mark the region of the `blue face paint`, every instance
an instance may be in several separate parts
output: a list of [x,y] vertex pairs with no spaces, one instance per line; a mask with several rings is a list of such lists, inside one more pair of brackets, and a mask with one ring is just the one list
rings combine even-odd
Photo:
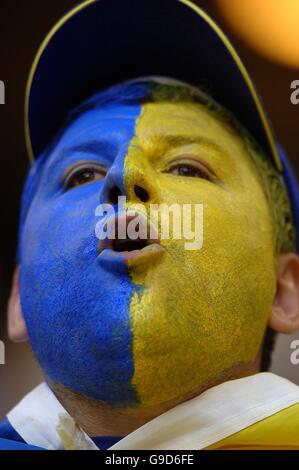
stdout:
[[43,369],[50,379],[86,396],[104,401],[113,405],[137,404],[138,398],[131,381],[133,373],[132,342],[129,309],[130,300],[136,288],[130,280],[126,266],[122,264],[112,271],[106,270],[97,262],[98,252],[98,240],[95,234],[95,209],[105,198],[105,179],[77,187],[65,192],[62,183],[64,172],[74,163],[82,160],[95,161],[112,169],[116,185],[123,189],[124,159],[134,132],[136,120],[141,112],[141,105],[127,105],[115,103],[111,106],[89,110],[77,118],[62,135],[44,164],[38,186],[22,227],[20,250],[21,265],[20,278],[21,303],[33,349]]

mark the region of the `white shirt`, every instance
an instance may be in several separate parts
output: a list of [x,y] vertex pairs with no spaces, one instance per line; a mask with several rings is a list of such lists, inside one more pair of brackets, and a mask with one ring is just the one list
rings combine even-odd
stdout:
[[[260,373],[255,375],[223,383],[208,390],[196,397],[172,408],[134,431],[112,446],[109,450],[140,450],[144,449],[185,450],[199,450],[209,446],[251,425],[299,402],[299,387],[286,379],[282,378],[271,373]],[[62,406],[46,383],[42,383],[22,399],[20,403],[7,415],[9,422],[21,437],[29,444],[52,450],[65,449],[64,444],[67,440],[69,449],[88,450],[99,450],[90,437],[76,424],[74,420]]]

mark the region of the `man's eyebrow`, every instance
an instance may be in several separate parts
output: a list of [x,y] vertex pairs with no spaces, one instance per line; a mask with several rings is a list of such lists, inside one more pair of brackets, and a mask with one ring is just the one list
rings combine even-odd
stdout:
[[62,149],[59,153],[60,154],[60,158],[64,158],[68,156],[72,155],[76,153],[83,153],[101,156],[108,157],[114,157],[118,151],[119,147],[116,143],[111,141],[112,140],[94,140],[80,143],[70,147],[66,147]]
[[158,144],[162,145],[167,149],[186,146],[188,145],[197,144],[203,145],[212,149],[222,154],[227,154],[220,144],[213,140],[200,136],[175,135],[155,134],[157,135],[153,135],[146,139],[148,144],[152,147]]

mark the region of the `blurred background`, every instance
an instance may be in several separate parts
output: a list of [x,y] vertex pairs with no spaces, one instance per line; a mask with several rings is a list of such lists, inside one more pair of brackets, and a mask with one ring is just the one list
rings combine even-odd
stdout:
[[[5,84],[6,104],[0,106],[1,203],[0,221],[1,227],[0,260],[0,340],[5,341],[6,365],[0,365],[0,421],[10,408],[27,392],[42,379],[41,371],[35,361],[28,345],[11,343],[6,337],[6,308],[11,279],[15,261],[20,192],[28,164],[23,131],[23,110],[25,86],[30,67],[37,49],[45,35],[56,21],[72,7],[81,2],[68,0],[31,0],[21,1],[1,0],[0,5],[0,78]],[[199,0],[195,2],[213,16],[233,42],[252,77],[263,100],[277,136],[299,175],[299,105],[291,104],[291,82],[299,79],[299,0]],[[299,384],[299,367],[290,363],[290,344],[293,339],[299,339],[299,332],[291,337],[281,335],[277,341],[271,370]]]

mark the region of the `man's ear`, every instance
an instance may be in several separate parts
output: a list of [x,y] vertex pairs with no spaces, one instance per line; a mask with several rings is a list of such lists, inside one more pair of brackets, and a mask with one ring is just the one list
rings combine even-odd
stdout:
[[299,257],[294,252],[279,256],[277,267],[277,289],[272,308],[272,313],[268,325],[272,329],[281,333],[291,333],[299,328]]
[[21,308],[19,288],[19,267],[16,267],[13,277],[12,287],[8,304],[8,331],[10,339],[16,342],[22,342],[28,340],[27,330]]

